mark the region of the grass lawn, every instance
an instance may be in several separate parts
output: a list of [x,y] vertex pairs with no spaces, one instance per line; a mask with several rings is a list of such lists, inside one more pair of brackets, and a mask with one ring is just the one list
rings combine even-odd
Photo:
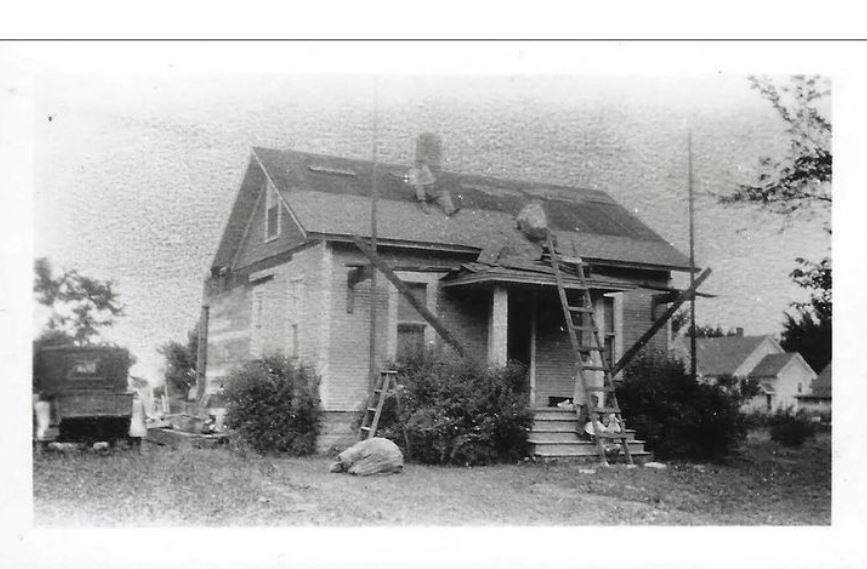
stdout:
[[[753,433],[729,464],[669,464],[666,470],[617,466],[605,470],[588,464],[524,464],[469,468],[407,465],[403,474],[360,478],[328,472],[330,457],[286,458],[241,457],[226,450],[174,451],[149,445],[142,456],[125,450],[108,455],[85,452],[67,454],[52,452],[34,457],[34,521],[39,526],[294,525],[410,525],[470,525],[711,524],[829,525],[831,521],[831,434],[822,433],[799,449],[786,449],[768,440],[766,433]],[[591,467],[596,474],[581,473]]]

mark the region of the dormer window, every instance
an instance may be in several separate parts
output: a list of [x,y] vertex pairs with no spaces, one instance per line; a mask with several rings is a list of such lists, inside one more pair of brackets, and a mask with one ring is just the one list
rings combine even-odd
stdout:
[[265,229],[265,240],[266,242],[277,238],[280,234],[281,217],[279,200],[275,187],[269,183],[266,183],[265,194],[266,194],[265,205],[266,210]]

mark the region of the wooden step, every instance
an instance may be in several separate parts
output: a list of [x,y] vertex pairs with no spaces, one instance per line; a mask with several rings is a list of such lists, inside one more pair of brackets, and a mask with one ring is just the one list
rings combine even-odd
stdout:
[[593,314],[595,313],[595,309],[591,307],[575,306],[568,306],[568,311],[575,313],[580,313]]
[[581,440],[575,430],[541,431],[534,430],[530,432],[530,439],[535,443],[540,444],[563,443],[568,443],[579,442]]
[[535,420],[568,420],[577,421],[577,414],[575,410],[563,409],[553,407],[549,408],[538,408],[533,411],[533,416]]
[[[573,443],[551,442],[528,440],[531,446],[531,454],[538,456],[545,456],[549,457],[558,456],[598,456],[598,449],[595,442],[587,441],[580,441]],[[630,452],[633,456],[644,454],[650,454],[645,450],[643,441],[628,441]]]
[[[583,451],[577,452],[550,452],[542,450],[532,454],[538,459],[582,459],[590,463],[597,463],[599,458],[598,452],[587,452]],[[639,465],[652,460],[653,454],[645,450],[636,451],[630,450],[630,454],[634,463]],[[622,451],[616,460],[616,463],[621,463],[625,460]]]
[[601,439],[619,440],[624,438],[629,439],[629,433],[600,433],[596,436]]
[[533,430],[541,430],[545,431],[554,430],[567,430],[576,431],[577,427],[577,418],[573,418],[572,420],[563,420],[545,419],[534,422]]
[[620,409],[616,407],[602,407],[600,408],[589,408],[589,412],[593,413],[602,414],[616,414],[621,413]]
[[[528,440],[540,443],[579,443],[587,443],[594,444],[591,439],[583,438],[575,431],[543,431],[531,430],[529,434]],[[645,442],[635,438],[635,433],[627,431],[625,437],[630,443],[634,442],[643,444]],[[606,441],[610,440],[616,444],[620,439],[619,435],[616,439],[609,439],[602,437]]]
[[[580,437],[578,430],[560,428],[562,429],[539,428],[534,426],[529,433],[529,439],[544,441],[550,439],[560,441],[593,442],[588,439]],[[630,441],[638,441],[634,430],[627,429],[625,432],[626,439]],[[617,436],[619,441],[620,435]]]

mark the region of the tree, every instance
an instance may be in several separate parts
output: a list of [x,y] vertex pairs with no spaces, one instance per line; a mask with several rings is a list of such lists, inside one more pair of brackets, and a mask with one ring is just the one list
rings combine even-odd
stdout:
[[111,280],[100,280],[82,275],[75,270],[65,270],[59,274],[55,274],[49,260],[43,257],[35,261],[34,292],[39,303],[49,308],[51,312],[46,328],[39,340],[52,344],[72,342],[77,345],[88,345],[99,335],[99,330],[112,325],[115,318],[123,314],[123,308],[119,301]]
[[[781,159],[761,157],[759,161],[761,171],[755,184],[742,185],[733,193],[721,198],[722,203],[747,203],[756,204],[770,211],[787,217],[797,211],[813,211],[817,208],[829,212],[831,205],[832,155],[830,146],[832,130],[830,121],[825,118],[819,107],[823,98],[830,94],[829,81],[819,76],[798,76],[791,77],[789,84],[777,85],[767,78],[749,77],[750,83],[773,107],[786,124],[786,131],[790,138],[788,155]],[[826,221],[825,228],[830,233],[830,227]]]
[[786,313],[781,336],[781,346],[787,351],[799,352],[815,371],[820,372],[832,358],[832,278],[830,260],[825,258],[817,264],[798,257],[797,261],[802,268],[796,268],[790,275],[798,285],[810,291],[810,298],[808,302],[793,303],[795,315]]
[[[695,328],[695,338],[708,338],[729,336],[733,336],[737,334],[736,330],[731,329],[724,331],[721,326],[697,325]],[[689,326],[690,315],[688,309],[681,309],[673,315],[671,320],[672,334],[678,334],[683,328],[685,337],[691,337]]]
[[166,359],[166,365],[164,373],[166,384],[171,386],[171,390],[176,394],[181,393],[185,398],[189,391],[196,383],[198,345],[198,325],[188,332],[186,345],[176,341],[169,341],[161,346],[158,351]]
[[[760,158],[761,171],[755,185],[742,185],[733,193],[720,199],[724,203],[751,203],[782,216],[788,221],[795,212],[823,213],[823,230],[830,234],[830,210],[832,203],[832,161],[831,142],[832,126],[821,110],[823,99],[830,94],[829,81],[819,76],[799,76],[792,76],[788,84],[777,85],[767,78],[749,77],[751,84],[773,107],[787,125],[786,131],[790,138],[788,154],[783,159]],[[787,350],[800,352],[815,369],[820,370],[831,358],[832,276],[831,257],[826,257],[817,262],[796,258],[797,266],[789,275],[796,284],[810,291],[809,302],[794,302],[795,316],[786,313],[781,345]]]

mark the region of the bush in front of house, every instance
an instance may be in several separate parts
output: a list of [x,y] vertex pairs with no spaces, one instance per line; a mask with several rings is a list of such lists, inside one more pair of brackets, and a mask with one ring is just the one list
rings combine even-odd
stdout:
[[624,371],[624,380],[617,388],[617,397],[628,427],[636,430],[639,438],[646,440],[648,447],[660,459],[674,459],[719,460],[734,451],[746,434],[746,420],[739,410],[741,399],[740,394],[726,387],[701,382],[691,378],[681,361],[667,352],[645,351],[634,359]]
[[476,465],[519,460],[526,455],[526,441],[533,418],[528,408],[528,387],[523,366],[513,363],[501,368],[490,369],[474,359],[453,357],[428,351],[419,351],[398,367],[398,382],[401,386],[401,410],[397,411],[394,398],[389,400],[383,411],[378,435],[391,439],[399,445],[409,460],[427,464],[447,464]]
[[796,413],[790,408],[784,409],[779,409],[772,415],[768,419],[771,439],[787,447],[799,447],[808,439],[814,436],[816,429],[815,425],[805,413],[801,412]]
[[227,403],[227,425],[236,432],[244,443],[260,454],[286,453],[296,456],[314,453],[319,426],[318,378],[311,368],[304,366],[296,366],[288,359],[278,354],[247,362],[230,374],[226,381],[227,387],[224,393]]

